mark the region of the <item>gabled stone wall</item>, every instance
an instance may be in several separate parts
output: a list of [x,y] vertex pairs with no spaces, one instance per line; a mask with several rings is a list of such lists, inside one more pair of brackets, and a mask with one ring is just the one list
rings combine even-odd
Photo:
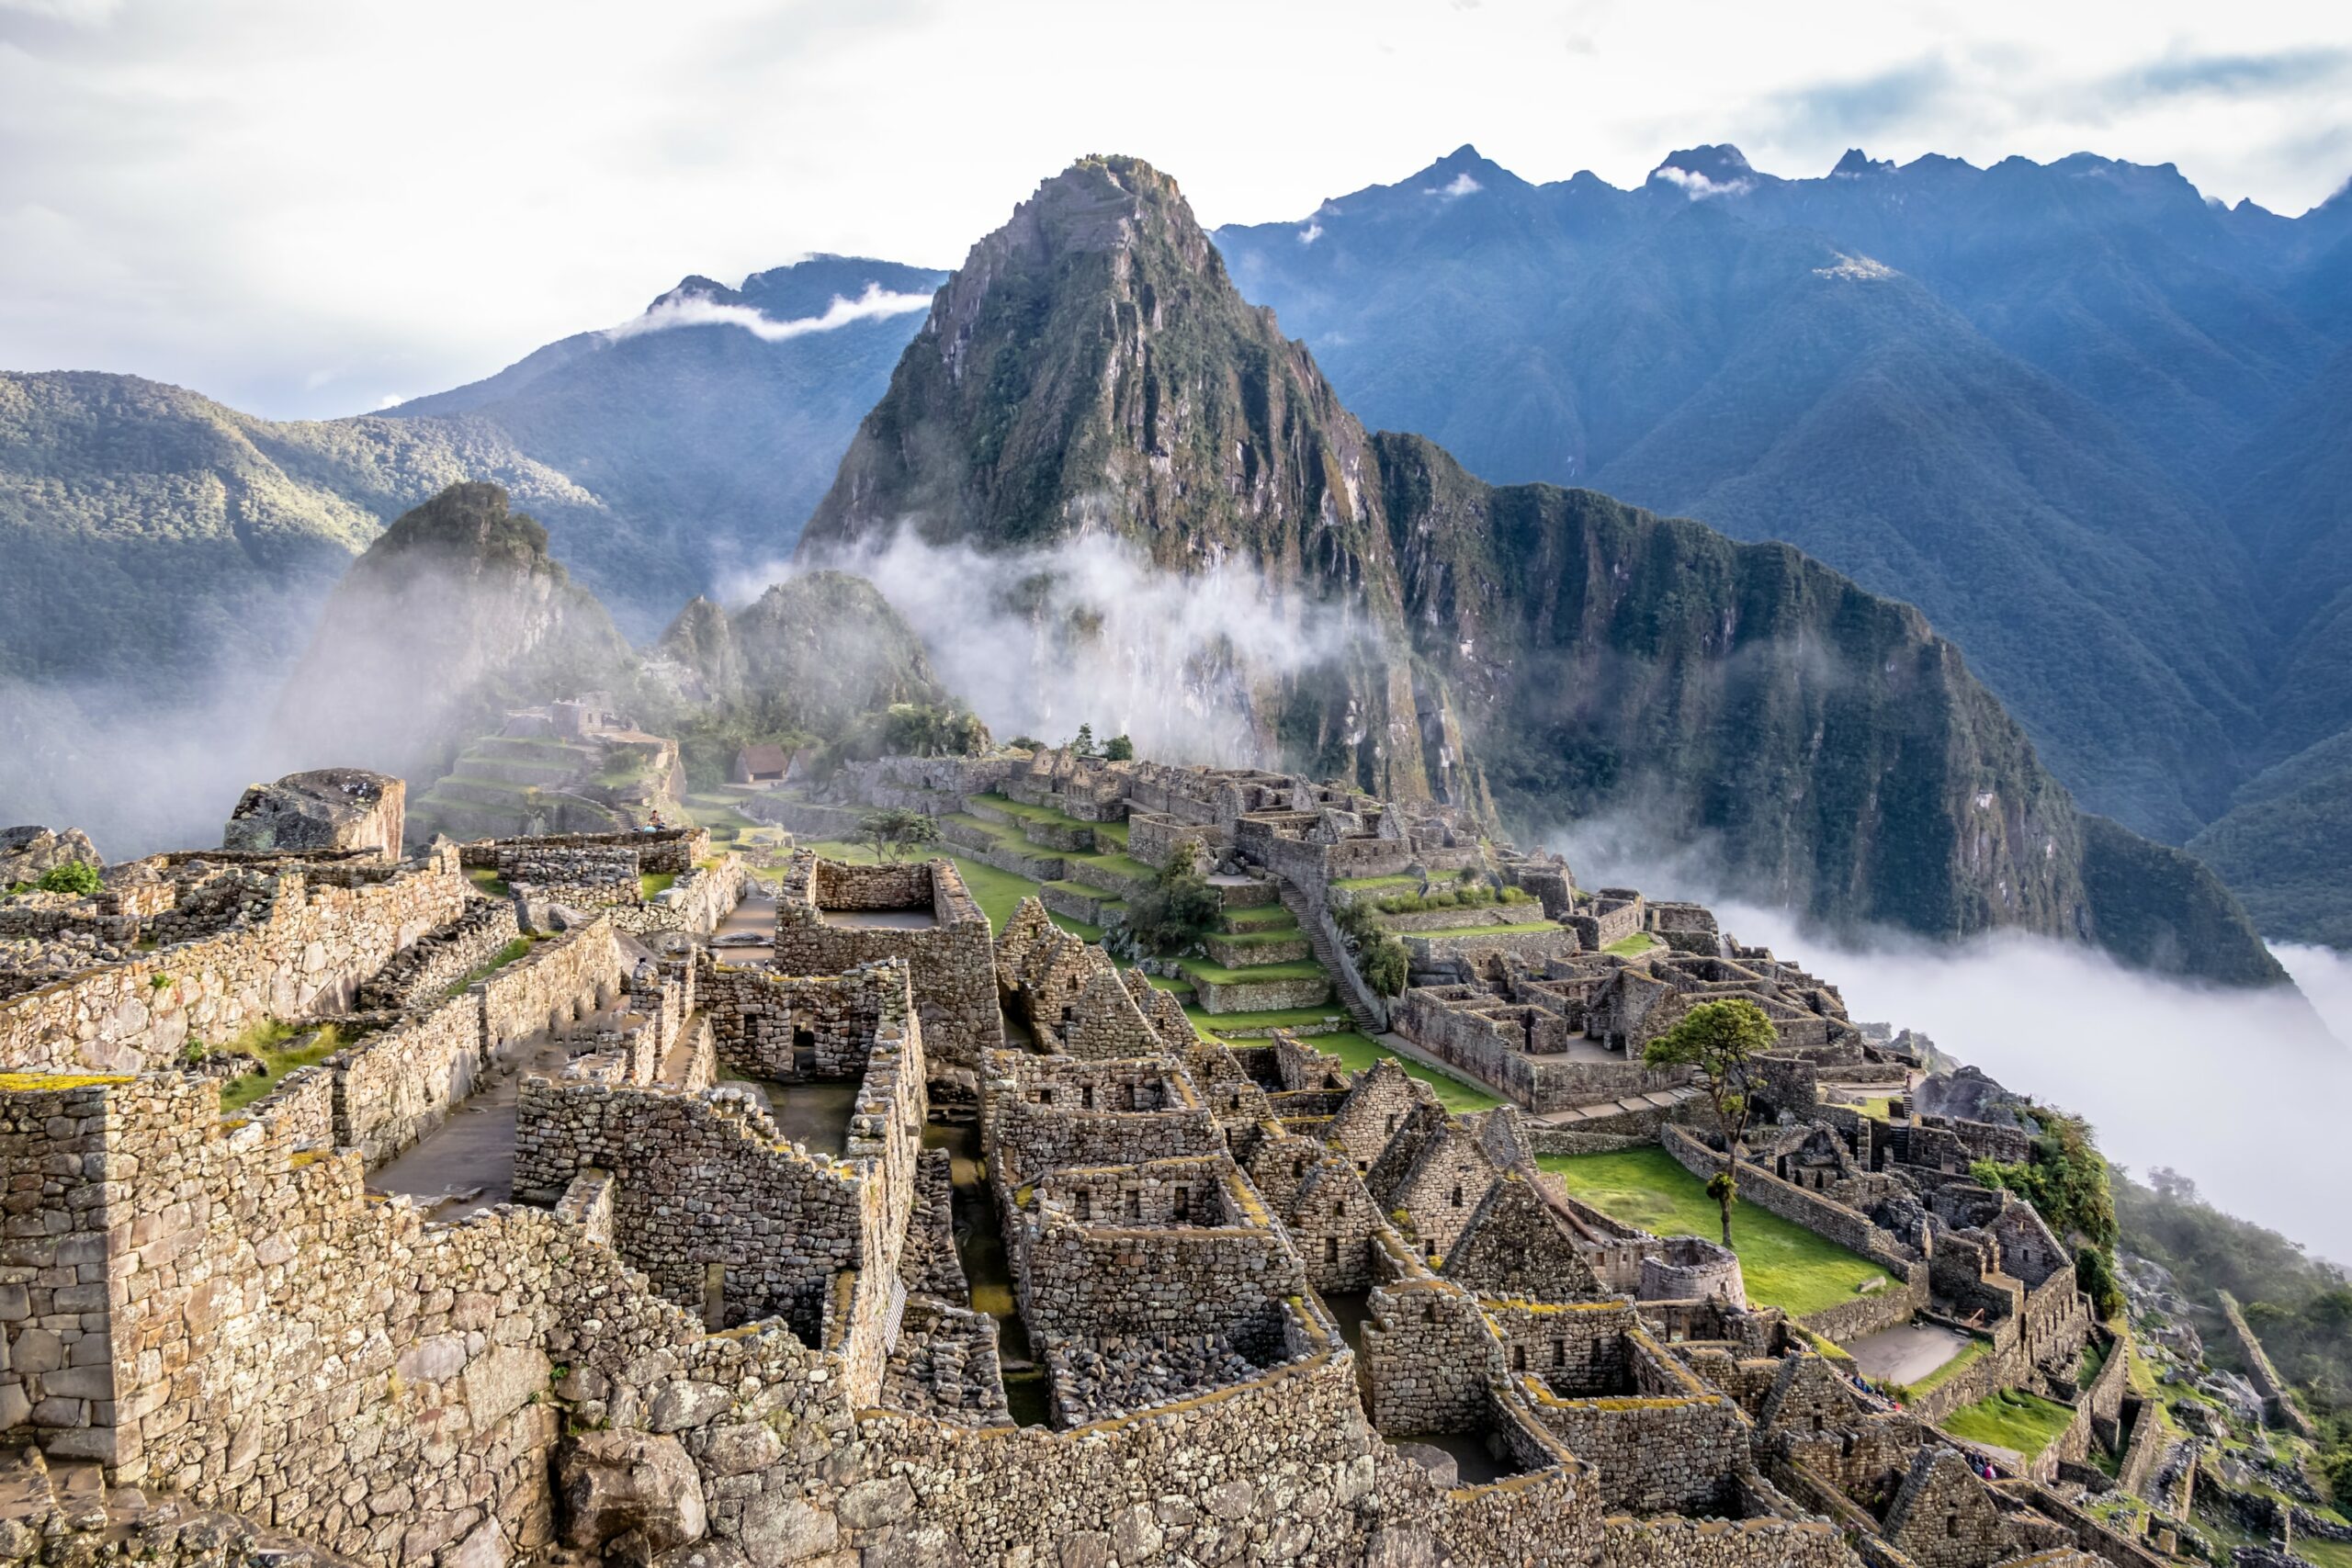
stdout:
[[[989,924],[951,861],[941,859],[910,866],[842,866],[802,850],[795,854],[778,893],[774,965],[788,973],[831,974],[887,957],[905,959],[912,973],[929,1054],[935,1065],[978,1066],[981,1054],[1003,1044],[995,953]],[[906,930],[835,925],[823,916],[826,908],[851,910],[921,908],[936,921],[930,929]]]

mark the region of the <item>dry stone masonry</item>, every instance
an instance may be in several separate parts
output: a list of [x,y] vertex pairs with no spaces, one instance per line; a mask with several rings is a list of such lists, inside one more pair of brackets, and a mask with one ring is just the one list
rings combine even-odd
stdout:
[[[1825,982],[1720,935],[1704,909],[1576,888],[1564,864],[1490,846],[1469,818],[1273,774],[1046,754],[846,764],[828,803],[768,791],[782,812],[890,804],[938,812],[973,852],[1056,874],[994,934],[950,861],[853,868],[797,852],[776,885],[773,958],[707,944],[739,900],[770,896],[696,830],[441,843],[407,861],[371,837],[400,781],[313,805],[342,773],[299,775],[240,807],[245,847],[107,867],[101,894],[0,900],[0,1562],[309,1561],[463,1568],[605,1562],[639,1568],[1145,1568],[1211,1563],[1572,1568],[1955,1568],[2154,1559],[2052,1492],[2050,1471],[1980,1473],[1987,1457],[1855,1383],[1821,1348],[1920,1313],[1969,1321],[1987,1342],[1964,1387],[2057,1389],[2092,1328],[2065,1251],[2030,1208],[1964,1176],[2004,1131],[1961,1116],[1863,1116],[1824,1093],[1883,1068]],[[1565,1139],[1655,1143],[1695,1170],[1723,1157],[1673,1113],[1680,1083],[1638,1067],[1639,1047],[1698,998],[1754,998],[1781,1035],[1756,1086],[1769,1111],[1741,1157],[1747,1199],[1882,1265],[1894,1286],[1799,1323],[1750,1299],[1737,1257],[1706,1238],[1651,1236],[1573,1199],[1537,1162]],[[1204,859],[1226,904],[1215,948],[1150,983],[1048,916],[1115,917],[1137,874],[1174,852]],[[1277,1021],[1211,1039],[1188,1018],[1306,994],[1335,1021],[1384,1023],[1516,1102],[1458,1115],[1392,1059],[1358,1072]],[[266,1024],[255,1051],[296,1052],[267,1095],[231,1114],[188,1049]],[[1337,915],[1360,899],[1408,942],[1418,983],[1392,1005],[1363,984]],[[2070,1458],[2121,1437],[2120,1371],[2083,1390]]]

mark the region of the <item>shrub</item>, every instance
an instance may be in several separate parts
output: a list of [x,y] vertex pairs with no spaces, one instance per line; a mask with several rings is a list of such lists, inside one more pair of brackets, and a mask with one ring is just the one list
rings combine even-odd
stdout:
[[1111,739],[1104,746],[1103,756],[1108,761],[1133,761],[1135,751],[1132,740],[1128,736],[1122,734]]
[[102,886],[100,873],[96,867],[84,862],[74,861],[52,867],[39,879],[38,887],[42,892],[67,893],[85,897],[98,893]]
[[1181,953],[1199,942],[1214,926],[1222,908],[1218,893],[1197,870],[1190,844],[1174,845],[1148,889],[1130,900],[1124,928],[1140,949],[1163,957]]
[[1365,943],[1358,953],[1358,969],[1366,984],[1382,996],[1393,997],[1401,994],[1409,978],[1409,961],[1408,953],[1401,942],[1389,933],[1380,932],[1374,941]]

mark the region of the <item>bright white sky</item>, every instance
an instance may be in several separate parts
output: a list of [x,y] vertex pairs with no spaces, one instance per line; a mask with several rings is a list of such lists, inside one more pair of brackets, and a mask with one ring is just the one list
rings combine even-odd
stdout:
[[1728,140],[1772,173],[1821,174],[1850,144],[1881,157],[2052,158],[2081,150],[2179,167],[2208,194],[2298,214],[2352,175],[2352,6],[2328,1],[1823,0],[1760,6],[1750,0],[1195,0],[1143,6],[1110,0],[856,0],[846,4],[582,0],[0,0],[0,368],[92,368],[148,374],[267,415],[345,413],[474,378],[561,334],[623,321],[689,271],[729,280],[819,249],[949,266],[1043,177],[1084,152],[1132,152],[1177,175],[1205,223],[1301,218],[1326,197],[1401,178],[1465,141],[1532,181],[1589,170],[1629,186],[1674,147]]

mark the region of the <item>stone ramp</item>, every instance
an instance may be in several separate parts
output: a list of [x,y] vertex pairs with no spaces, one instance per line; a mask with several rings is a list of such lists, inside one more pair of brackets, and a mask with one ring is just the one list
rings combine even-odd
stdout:
[[201,1507],[168,1494],[151,1494],[137,1485],[107,1485],[99,1464],[86,1461],[49,1461],[36,1450],[0,1450],[0,1563],[79,1563],[126,1558],[167,1568],[226,1565],[230,1568],[361,1568],[356,1561],[300,1541],[232,1513]]

